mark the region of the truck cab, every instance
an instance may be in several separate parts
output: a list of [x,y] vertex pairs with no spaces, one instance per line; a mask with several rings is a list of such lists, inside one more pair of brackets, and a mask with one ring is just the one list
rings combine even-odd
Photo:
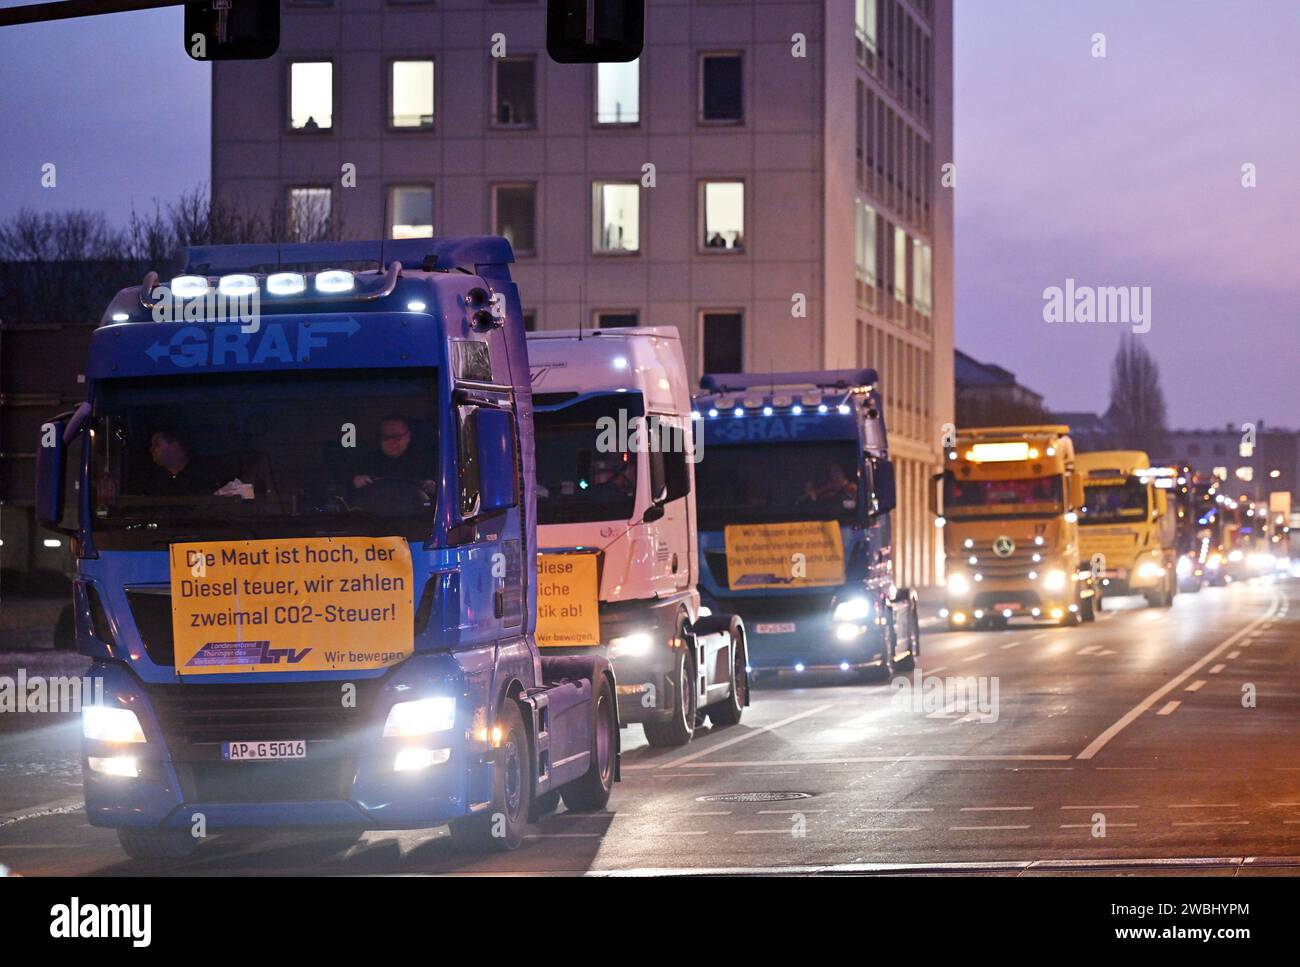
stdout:
[[698,719],[707,714],[714,726],[736,725],[749,698],[745,630],[738,616],[701,610],[697,580],[695,456],[686,368],[677,330],[669,326],[533,333],[528,336],[538,454],[539,575],[540,589],[538,641],[547,654],[600,654],[612,659],[618,678],[620,721],[640,723],[651,747],[681,745],[692,737]]
[[1151,606],[1169,607],[1178,589],[1177,565],[1178,507],[1173,497],[1178,479],[1175,468],[1152,468],[1147,454],[1141,451],[1113,450],[1078,454],[1075,465],[1083,477],[1084,501],[1080,511],[1080,540],[1084,559],[1097,562],[1094,570],[1101,582],[1103,596],[1141,594]]
[[958,429],[943,472],[936,478],[942,503],[940,514],[946,561],[946,614],[950,628],[999,627],[1015,617],[1048,620],[1067,625],[1095,619],[1095,584],[1079,544],[1078,512],[1084,493],[1067,425],[1047,425]]
[[[91,339],[84,404],[44,425],[38,460],[38,518],[72,537],[77,645],[104,684],[104,701],[83,711],[84,798],[90,824],[114,828],[130,856],[153,858],[187,855],[207,833],[244,828],[313,827],[353,838],[365,830],[451,826],[453,837],[480,849],[519,846],[529,817],[564,800],[571,809],[603,809],[618,771],[617,682],[601,656],[549,657],[535,645],[536,540],[532,406],[522,314],[504,238],[472,237],[375,242],[203,247],[188,250],[183,273],[163,283],[155,272],[116,295]],[[65,467],[76,481],[71,508],[65,508]]]
[[696,468],[702,596],[707,607],[740,613],[749,634],[750,667],[760,675],[827,673],[844,676],[912,668],[921,649],[916,594],[894,583],[891,514],[895,504],[894,478],[876,372],[867,370],[705,375],[693,407],[700,458]]

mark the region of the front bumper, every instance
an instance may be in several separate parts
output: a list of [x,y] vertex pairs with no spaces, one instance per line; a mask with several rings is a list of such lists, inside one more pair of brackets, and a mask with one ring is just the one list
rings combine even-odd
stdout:
[[805,606],[790,597],[737,597],[706,599],[707,604],[717,612],[738,613],[745,622],[749,669],[761,672],[845,671],[880,666],[884,660],[884,634],[874,608],[870,618],[860,622],[834,622],[829,600]]
[[993,585],[963,596],[949,596],[945,603],[950,623],[967,624],[991,619],[1026,618],[1045,620],[1057,620],[1076,607],[1071,588],[1049,593],[1039,585],[1020,583],[1001,585],[987,581],[981,583]]
[[[146,687],[120,665],[98,663],[92,674],[104,677],[104,703],[134,710],[147,741],[126,745],[83,739],[82,758],[87,816],[91,826],[192,828],[200,818],[208,830],[254,827],[345,827],[371,829],[403,829],[432,827],[486,808],[491,791],[491,749],[476,734],[478,724],[467,711],[475,703],[458,700],[455,728],[414,739],[382,738],[382,724],[397,693],[404,699],[434,694],[464,695],[455,660],[445,655],[416,655],[378,680],[367,681],[369,696],[357,703],[354,725],[329,738],[312,738],[313,727],[319,732],[321,709],[290,710],[303,725],[284,722],[285,703],[279,699],[280,730],[305,730],[307,758],[275,761],[229,762],[222,759],[220,742],[211,740],[226,730],[233,736],[241,729],[237,713],[224,712],[225,718],[203,719],[180,691],[187,688],[248,689],[256,686],[223,685]],[[109,776],[91,768],[88,760],[126,756],[135,757],[138,776]],[[410,747],[436,750],[433,763],[414,771],[394,771],[398,753]],[[275,712],[257,708],[258,721],[267,722],[265,739],[277,739]],[[270,688],[290,690],[295,684],[341,686],[344,682],[287,682]]]

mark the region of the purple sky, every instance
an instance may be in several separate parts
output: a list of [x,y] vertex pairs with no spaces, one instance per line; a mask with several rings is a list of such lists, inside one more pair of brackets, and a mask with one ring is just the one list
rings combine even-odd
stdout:
[[[1296,378],[1295,332],[1300,323],[1300,128],[1294,93],[1300,86],[1300,2],[1272,0],[956,0],[957,344],[976,357],[1008,367],[1058,409],[1105,409],[1110,360],[1124,326],[1050,325],[1042,320],[1043,289],[1074,277],[1079,285],[1152,287],[1152,329],[1142,339],[1160,361],[1172,425],[1215,425],[1261,419],[1273,424],[1300,424],[1300,379]],[[209,69],[183,56],[179,9],[0,29],[0,218],[24,205],[101,208],[115,222],[205,181],[208,174]],[[55,161],[60,184],[53,191],[40,188],[40,166]],[[1241,188],[1241,166],[1248,161],[1258,168],[1258,188]],[[1105,33],[1108,57],[1091,57],[1091,36]]]

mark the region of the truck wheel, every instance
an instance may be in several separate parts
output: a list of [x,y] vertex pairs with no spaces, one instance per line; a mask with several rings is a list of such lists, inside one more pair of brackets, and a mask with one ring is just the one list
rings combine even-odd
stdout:
[[746,670],[747,658],[743,629],[737,620],[732,622],[731,633],[733,653],[731,688],[730,693],[727,698],[708,707],[708,712],[711,723],[717,727],[737,725],[741,720],[744,708],[748,701],[748,674]]
[[188,829],[172,830],[118,828],[117,832],[120,844],[124,852],[132,859],[156,861],[163,860],[181,860],[189,857],[198,849],[199,841]]
[[643,728],[648,744],[654,748],[686,745],[694,735],[697,710],[697,702],[694,684],[694,661],[684,648],[679,654],[676,671],[672,681],[674,712],[667,722],[643,722]]
[[605,809],[613,787],[614,766],[618,750],[617,710],[614,696],[608,680],[604,675],[598,675],[593,687],[592,760],[588,770],[583,776],[561,787],[560,794],[568,810],[575,812],[591,812]]
[[1083,600],[1080,606],[1081,617],[1084,622],[1092,622],[1096,620],[1096,608],[1097,600],[1095,595]]
[[917,610],[915,604],[909,604],[907,621],[908,631],[908,655],[895,663],[895,670],[905,672],[914,671],[920,652],[921,638]]
[[464,850],[477,852],[502,852],[516,849],[523,841],[531,805],[531,794],[534,780],[529,742],[518,704],[512,700],[506,700],[499,719],[503,736],[493,764],[493,798],[491,808],[484,813],[455,820],[449,824],[453,841]]

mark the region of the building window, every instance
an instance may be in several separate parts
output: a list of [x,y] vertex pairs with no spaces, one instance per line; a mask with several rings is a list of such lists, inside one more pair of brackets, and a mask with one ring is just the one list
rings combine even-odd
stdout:
[[333,123],[333,63],[328,61],[290,62],[289,69],[289,98],[290,126],[292,130],[310,132],[331,130]]
[[932,310],[932,248],[918,239],[913,239],[913,272],[912,289],[914,306],[924,315],[929,316]]
[[603,329],[634,327],[638,325],[638,311],[600,311],[595,314],[596,328]]
[[495,108],[493,122],[494,126],[525,128],[534,127],[536,122],[535,103],[535,60],[531,58],[494,59],[494,98]]
[[700,246],[703,251],[744,251],[744,183],[740,181],[711,181],[701,183],[701,193]]
[[878,284],[877,269],[877,240],[876,211],[858,198],[856,206],[856,267],[858,279],[868,286],[874,287]]
[[311,186],[289,188],[286,233],[292,240],[299,242],[313,242],[327,239],[330,233],[332,193],[329,187]]
[[899,303],[907,303],[907,235],[900,227],[894,226],[894,296]]
[[702,372],[707,373],[735,373],[744,371],[743,352],[743,322],[741,313],[734,311],[702,312]]
[[493,207],[495,232],[508,240],[517,255],[536,253],[536,186],[532,184],[493,185]]
[[639,216],[640,190],[637,183],[596,182],[593,186],[593,252],[597,254],[623,254],[639,252]]
[[433,127],[434,113],[434,63],[430,60],[397,60],[390,63],[390,114],[389,125],[391,129],[414,130],[429,129]]
[[743,59],[740,53],[713,53],[701,55],[700,119],[705,122],[726,123],[741,123],[744,119],[743,76]]
[[430,185],[393,186],[389,193],[389,237],[394,239],[431,237],[433,233],[433,190]]
[[639,77],[640,69],[639,59],[628,63],[601,63],[596,66],[596,124],[639,124]]

